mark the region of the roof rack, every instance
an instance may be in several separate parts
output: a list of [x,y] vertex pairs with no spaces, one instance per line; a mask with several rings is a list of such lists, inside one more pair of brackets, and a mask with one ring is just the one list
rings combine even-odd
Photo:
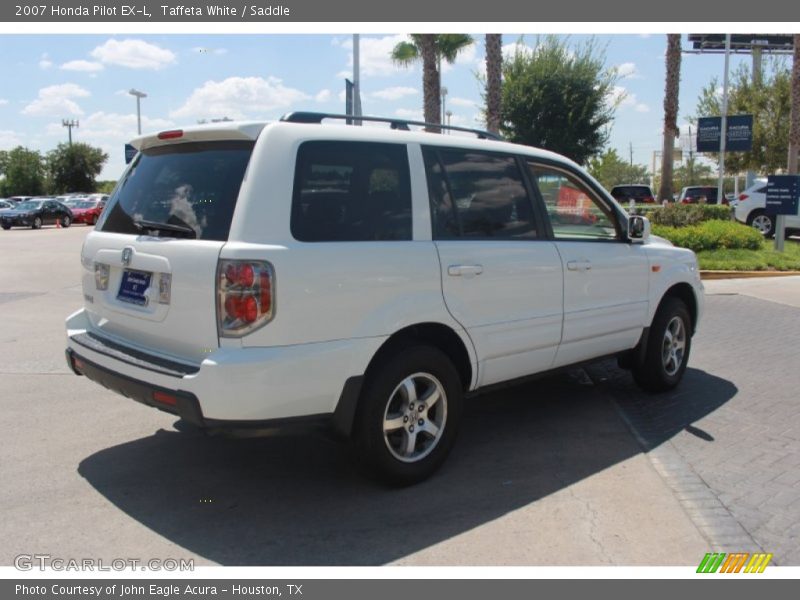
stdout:
[[489,139],[499,141],[503,141],[502,137],[496,134],[482,130],[451,125],[437,124],[388,117],[360,116],[301,111],[299,112],[292,112],[282,116],[279,121],[285,122],[315,124],[319,124],[326,119],[334,119],[345,120],[349,125],[356,121],[382,122],[389,123],[391,128],[397,130],[410,131],[409,125],[470,133],[474,134],[480,139]]

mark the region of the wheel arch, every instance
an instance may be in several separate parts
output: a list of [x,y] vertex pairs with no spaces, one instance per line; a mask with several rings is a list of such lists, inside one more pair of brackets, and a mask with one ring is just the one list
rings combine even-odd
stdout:
[[679,282],[668,288],[662,296],[657,309],[656,315],[661,308],[666,298],[675,298],[681,301],[686,305],[690,315],[691,321],[691,333],[694,334],[698,318],[698,302],[693,288],[689,283],[683,282]]
[[477,364],[473,359],[474,353],[470,353],[468,337],[465,341],[466,334],[461,335],[450,326],[435,322],[424,322],[407,326],[397,331],[384,341],[372,357],[363,375],[350,378],[346,381],[335,410],[333,421],[335,430],[340,434],[350,437],[361,396],[364,380],[382,364],[404,348],[414,344],[424,343],[436,347],[451,359],[458,373],[465,392],[470,389],[477,376]]

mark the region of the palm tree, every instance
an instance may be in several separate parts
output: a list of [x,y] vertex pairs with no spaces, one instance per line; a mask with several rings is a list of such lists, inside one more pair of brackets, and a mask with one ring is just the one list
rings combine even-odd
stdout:
[[789,143],[788,174],[798,174],[798,152],[800,152],[800,34],[794,34],[793,38],[794,46],[792,71],[791,86],[791,105],[790,120]]
[[666,68],[666,78],[664,104],[664,121],[661,181],[658,199],[671,201],[673,197],[672,183],[673,175],[673,157],[674,139],[680,135],[677,124],[677,117],[679,105],[679,91],[681,56],[681,34],[667,34]]
[[[424,120],[428,123],[441,123],[441,91],[440,64],[442,59],[451,64],[455,61],[460,51],[473,43],[471,36],[464,34],[412,34],[409,41],[400,42],[392,49],[391,58],[395,63],[404,66],[409,66],[421,58],[423,65]],[[439,128],[428,128],[429,131],[439,131]]]
[[486,87],[486,124],[488,131],[499,134],[501,115],[501,104],[502,100],[501,87],[502,59],[502,34],[485,34]]

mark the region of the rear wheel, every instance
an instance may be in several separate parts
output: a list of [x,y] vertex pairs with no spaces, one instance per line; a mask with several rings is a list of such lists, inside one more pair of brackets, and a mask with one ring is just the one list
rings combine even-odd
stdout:
[[776,221],[774,216],[766,214],[764,211],[759,209],[752,212],[748,217],[747,224],[756,229],[766,237],[772,237],[775,233],[775,229]]
[[634,378],[638,385],[647,391],[656,392],[666,391],[678,385],[686,369],[691,346],[691,318],[685,304],[677,298],[669,297],[664,299],[653,321],[649,334],[643,363],[633,367]]
[[98,219],[97,215],[94,215],[91,220],[91,225],[93,226],[97,224]]
[[453,446],[461,417],[463,392],[458,372],[447,356],[435,347],[419,345],[406,348],[376,366],[367,378],[360,402],[356,425],[355,443],[360,458],[373,474],[389,483],[397,485],[409,485],[426,479],[440,467]]
[[68,215],[63,215],[60,219],[60,223],[63,228],[67,228],[71,225],[72,221],[71,217]]
[[32,224],[32,228],[35,229],[40,229],[42,226],[42,221],[41,217],[37,216],[33,220]]
[[7,225],[3,224],[2,227],[5,230],[9,230],[11,229],[11,225]]

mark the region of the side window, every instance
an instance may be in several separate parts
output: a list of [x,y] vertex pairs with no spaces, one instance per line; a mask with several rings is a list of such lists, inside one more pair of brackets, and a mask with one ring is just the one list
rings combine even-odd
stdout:
[[427,147],[423,149],[425,160],[431,206],[434,239],[536,239],[537,229],[530,200],[515,158],[510,156],[471,150]]
[[307,242],[344,241],[387,241],[412,239],[412,219],[410,181],[406,145],[362,142],[315,141],[301,143],[297,158],[291,220],[291,231],[296,240]]
[[616,216],[611,208],[600,202],[590,190],[572,174],[550,167],[529,162],[532,177],[537,186],[546,208],[552,227],[555,239],[602,240],[610,240],[619,239]]

